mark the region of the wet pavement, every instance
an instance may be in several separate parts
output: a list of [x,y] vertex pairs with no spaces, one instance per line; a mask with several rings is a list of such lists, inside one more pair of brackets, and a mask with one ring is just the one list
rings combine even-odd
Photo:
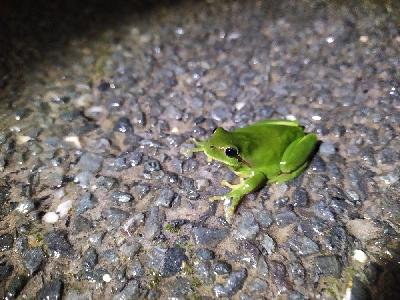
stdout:
[[[388,2],[347,4],[310,1],[184,1],[174,4],[164,2],[124,9],[118,0],[110,16],[124,15],[101,22],[108,11],[90,7],[76,17],[68,11],[64,19],[43,19],[43,36],[21,38],[13,45],[14,55],[2,55],[7,65],[1,72],[0,135],[0,296],[5,299],[208,299],[216,298],[255,299],[399,299],[400,167],[400,99],[399,80],[400,36],[397,9]],[[297,119],[310,132],[316,132],[321,144],[309,168],[298,178],[285,184],[269,185],[244,198],[231,225],[225,221],[221,203],[209,203],[209,197],[226,191],[220,180],[236,181],[236,176],[224,166],[207,160],[203,154],[187,155],[191,138],[206,139],[217,125],[229,129],[266,118]]]

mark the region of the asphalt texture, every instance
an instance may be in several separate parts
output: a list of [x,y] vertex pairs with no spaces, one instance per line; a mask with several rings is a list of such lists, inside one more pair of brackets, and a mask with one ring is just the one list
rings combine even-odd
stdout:
[[[1,14],[0,79],[0,298],[5,299],[292,299],[399,299],[400,167],[400,55],[399,6],[396,2],[250,1],[85,1],[5,3]],[[227,191],[220,181],[237,182],[238,178],[224,165],[207,161],[203,153],[189,154],[192,138],[207,139],[216,127],[237,128],[262,119],[296,119],[309,131],[317,134],[320,145],[307,170],[298,178],[283,184],[267,185],[243,200],[231,224],[224,219],[223,203],[210,203],[209,198]]]

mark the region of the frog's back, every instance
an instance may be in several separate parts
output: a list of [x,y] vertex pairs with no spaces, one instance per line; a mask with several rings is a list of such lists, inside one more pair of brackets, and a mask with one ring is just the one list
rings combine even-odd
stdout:
[[260,170],[269,177],[275,176],[280,173],[280,161],[287,147],[296,139],[305,135],[303,128],[296,124],[291,123],[289,124],[279,123],[259,122],[248,126],[234,130],[235,135],[241,140],[241,145],[246,145],[241,149],[242,156],[256,169]]

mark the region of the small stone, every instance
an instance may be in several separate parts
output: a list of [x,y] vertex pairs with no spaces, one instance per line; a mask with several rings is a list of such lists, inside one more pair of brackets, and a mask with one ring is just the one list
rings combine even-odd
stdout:
[[232,270],[232,266],[228,263],[224,261],[217,261],[213,266],[213,271],[218,275],[224,275],[229,274]]
[[133,133],[133,127],[130,121],[127,117],[123,117],[119,118],[114,127],[114,131],[117,131],[123,133]]
[[364,251],[357,249],[355,249],[353,253],[353,259],[363,264],[367,262],[368,258]]
[[102,212],[102,216],[113,226],[118,226],[122,224],[129,216],[129,213],[125,211],[118,208],[112,207],[101,210],[103,211]]
[[102,254],[102,256],[107,262],[115,264],[118,262],[119,258],[118,254],[117,254],[116,250],[112,249],[107,249],[109,250],[105,250]]
[[316,154],[311,162],[310,167],[313,171],[318,172],[325,172],[326,170],[326,163],[317,155]]
[[210,262],[206,261],[199,261],[201,262],[196,262],[193,267],[196,275],[200,280],[202,282],[206,284],[210,284],[214,282],[215,278],[215,276],[211,270],[211,267]]
[[80,187],[84,189],[86,189],[89,187],[90,181],[93,176],[93,175],[91,172],[87,171],[83,171],[81,172],[80,172],[75,176],[74,181],[75,183],[79,184]]
[[111,282],[112,278],[110,274],[106,273],[107,274],[103,274],[102,279],[103,281],[107,283]]
[[319,153],[323,156],[327,157],[331,155],[335,154],[336,150],[334,144],[328,142],[324,142],[320,145],[319,149]]
[[213,260],[215,257],[215,253],[211,250],[204,248],[200,248],[195,251],[196,257],[197,257],[201,260],[205,261],[209,260]]
[[335,256],[318,256],[320,257],[316,257],[314,261],[316,273],[323,276],[330,275],[337,277],[340,275],[341,271],[341,267],[339,262]]
[[247,278],[247,270],[245,269],[240,269],[239,271],[233,272],[231,274],[227,281],[224,285],[218,284],[213,288],[214,294],[217,297],[230,297],[237,293],[242,287],[246,278]]
[[116,178],[108,176],[101,176],[97,178],[96,185],[105,189],[108,191],[112,190],[112,189],[118,185],[118,182]]
[[30,274],[34,274],[37,270],[38,271],[43,261],[44,257],[44,253],[41,248],[33,248],[33,249],[26,251],[23,256],[24,264],[25,266],[28,270]]
[[161,231],[161,224],[165,217],[164,216],[161,212],[159,208],[160,207],[155,206],[151,207],[149,211],[145,222],[144,231],[144,237],[148,240],[153,240],[157,238],[160,235]]
[[90,209],[94,208],[97,201],[94,198],[91,193],[87,192],[80,198],[76,204],[76,212],[77,214],[81,214]]
[[126,274],[128,278],[140,278],[145,275],[145,270],[143,266],[139,260],[138,259],[134,259],[131,264],[128,265],[127,269]]
[[273,220],[270,212],[269,212],[265,210],[260,210],[256,212],[255,211],[254,216],[256,220],[259,224],[261,228],[266,229],[270,227],[273,222]]
[[85,271],[92,271],[97,264],[98,260],[98,255],[96,249],[92,247],[90,247],[84,252],[82,260],[82,266]]
[[317,217],[323,220],[331,222],[335,222],[335,216],[327,205],[321,201],[322,202],[320,202],[313,206],[314,212]]
[[132,242],[127,242],[123,244],[120,248],[121,253],[128,258],[131,259],[139,253],[142,248],[142,245],[138,242],[134,241]]
[[243,212],[238,221],[238,225],[236,231],[235,229],[235,233],[238,239],[250,239],[250,240],[255,238],[259,231],[259,226],[256,222],[254,217],[252,213],[248,212]]
[[4,261],[0,263],[0,282],[1,282],[6,279],[11,275],[14,268],[13,265],[12,265],[5,261]]
[[149,267],[159,272],[161,276],[165,277],[169,277],[174,275],[181,271],[183,263],[187,261],[188,259],[183,248],[178,247],[168,248],[167,249],[163,248],[156,247],[149,253],[148,262]]
[[47,245],[49,251],[56,257],[61,256],[71,257],[73,255],[74,251],[70,243],[67,238],[67,232],[62,230],[56,230],[46,234],[44,237],[44,241]]
[[43,219],[42,217],[43,222],[52,224],[56,223],[59,219],[59,215],[55,212],[47,212],[43,217]]
[[383,234],[383,228],[382,228],[376,224],[373,220],[363,219],[355,219],[347,222],[346,227],[349,233],[358,239],[362,241],[368,241],[382,236]]
[[297,236],[292,237],[288,242],[289,247],[299,255],[304,256],[310,255],[318,252],[319,248],[317,244],[312,240],[306,236],[301,236],[295,235]]
[[88,219],[82,216],[76,216],[73,221],[74,229],[77,233],[90,231],[93,227],[93,226],[92,222]]
[[218,244],[228,235],[229,231],[228,229],[222,228],[210,228],[200,227],[196,227],[192,229],[193,238],[194,238],[196,244],[206,245],[210,247],[214,247]]
[[55,279],[50,282],[46,283],[39,291],[37,295],[37,299],[40,300],[56,300],[61,299],[63,286],[63,282],[59,279]]
[[181,271],[183,262],[188,260],[188,258],[185,253],[184,249],[179,247],[175,247],[173,248],[169,248],[166,253],[166,258],[164,264],[164,266],[161,273],[162,276],[167,277],[174,275],[180,271]]
[[140,293],[140,291],[139,286],[137,281],[133,280],[133,281],[128,282],[126,286],[122,289],[123,290],[111,298],[114,300],[120,300],[135,299],[139,299]]
[[276,224],[280,227],[282,228],[287,226],[291,224],[297,223],[299,220],[297,216],[294,212],[290,211],[286,211],[281,213],[276,214],[275,219]]
[[19,202],[15,210],[20,213],[23,214],[27,214],[35,209],[35,204],[30,200],[24,200],[20,202]]
[[9,234],[3,234],[5,235],[0,235],[0,252],[3,252],[12,249],[14,242],[14,240],[13,235]]
[[308,193],[305,189],[301,188],[297,188],[293,191],[292,196],[292,202],[294,207],[306,207],[308,203],[309,199]]
[[71,208],[73,204],[74,203],[70,200],[68,200],[61,203],[57,206],[56,212],[61,218],[67,216],[69,211]]
[[174,191],[169,188],[163,188],[159,193],[159,194],[154,203],[156,206],[171,207],[172,201],[174,200],[175,196],[175,195]]
[[150,159],[144,162],[144,170],[150,173],[156,172],[161,170],[160,162],[154,159]]
[[262,239],[261,244],[265,250],[266,250],[269,255],[273,253],[275,250],[276,244],[274,240],[267,234],[265,234],[263,240]]
[[293,262],[288,265],[288,272],[291,279],[295,285],[299,285],[300,286],[304,284],[305,278],[305,270],[303,266],[299,263],[297,262]]
[[20,275],[15,275],[10,281],[8,285],[7,289],[5,293],[5,299],[14,299],[18,297],[21,292],[24,288],[28,281],[28,279],[26,276]]
[[103,161],[103,157],[99,155],[92,153],[87,152],[82,155],[79,161],[78,166],[81,170],[86,171],[97,173],[101,169]]
[[248,285],[248,289],[251,295],[257,295],[255,294],[261,295],[265,295],[267,292],[269,287],[268,282],[259,278],[254,278]]
[[114,191],[111,196],[113,200],[121,203],[125,203],[130,202],[134,199],[132,195],[126,192],[120,191]]
[[228,108],[229,107],[222,106],[218,106],[211,111],[211,117],[215,120],[219,122],[221,122],[231,118],[232,116],[232,114]]

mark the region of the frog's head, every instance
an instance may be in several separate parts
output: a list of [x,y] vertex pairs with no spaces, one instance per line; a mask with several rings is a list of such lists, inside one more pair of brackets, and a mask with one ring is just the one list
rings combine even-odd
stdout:
[[242,160],[240,157],[240,149],[234,144],[233,139],[230,132],[227,131],[220,127],[219,127],[214,130],[212,135],[209,140],[203,141],[196,141],[196,146],[195,151],[202,151],[206,154],[208,158],[216,160],[225,164],[233,168],[240,168],[243,164]]

